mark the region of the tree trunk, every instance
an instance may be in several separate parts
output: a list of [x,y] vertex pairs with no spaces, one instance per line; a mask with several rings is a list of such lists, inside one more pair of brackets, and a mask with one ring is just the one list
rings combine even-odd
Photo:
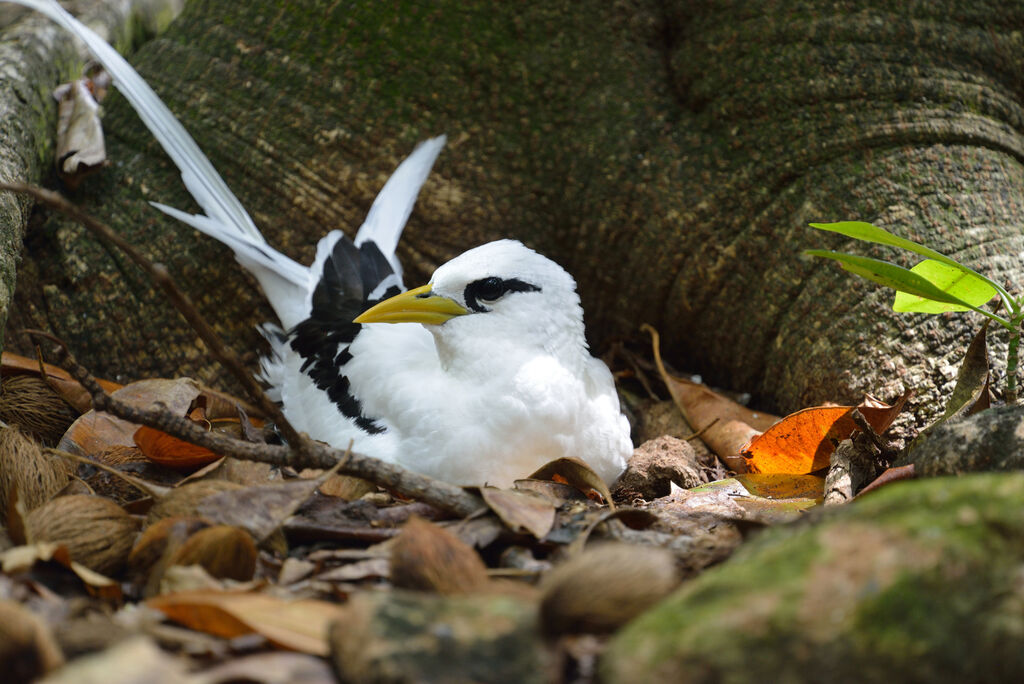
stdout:
[[[166,33],[130,59],[182,120],[276,247],[308,263],[317,239],[333,227],[354,233],[387,175],[418,140],[443,132],[451,139],[422,194],[400,248],[410,286],[424,281],[436,264],[481,241],[514,236],[558,260],[577,277],[595,346],[649,322],[662,329],[666,357],[722,385],[757,392],[765,409],[788,410],[817,401],[851,399],[864,390],[887,396],[915,387],[919,421],[934,411],[979,320],[965,315],[894,315],[888,293],[799,254],[802,248],[843,245],[806,227],[812,221],[867,219],[963,260],[978,270],[1015,284],[1022,272],[1024,41],[1024,4],[1018,3],[848,3],[842,7],[826,0],[543,3],[275,3],[259,0],[248,3],[192,2]],[[136,269],[70,224],[51,216],[31,237],[10,326],[46,327],[65,339],[93,370],[117,377],[186,373],[214,382],[218,373],[182,323]],[[257,291],[221,247],[151,210],[147,200],[191,207],[176,172],[119,95],[105,104],[110,169],[81,187],[72,197],[167,265],[237,349],[259,349],[253,324],[273,316]]]

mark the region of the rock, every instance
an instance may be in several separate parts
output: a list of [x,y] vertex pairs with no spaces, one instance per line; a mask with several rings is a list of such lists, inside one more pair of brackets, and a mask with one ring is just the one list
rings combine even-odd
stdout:
[[362,593],[350,598],[343,617],[331,625],[329,637],[332,662],[340,681],[358,683],[365,682],[418,683],[469,681],[476,682],[553,682],[553,672],[540,634],[536,604],[516,596],[485,594],[450,596],[396,590],[385,593]]
[[1024,470],[1024,406],[1003,406],[983,411],[965,419],[939,425],[910,450],[907,456],[898,465],[913,463],[918,477],[986,471]]
[[642,681],[749,681],[765,678],[775,681],[1018,681],[1024,677],[1024,651],[1019,644],[1024,625],[1024,474],[979,474],[956,479],[939,478],[894,484],[850,505],[823,512],[805,524],[767,530],[739,550],[729,561],[702,574],[616,634],[602,658],[602,681],[611,684]]
[[689,443],[675,437],[665,435],[645,442],[636,449],[627,466],[626,470],[615,483],[613,489],[613,496],[616,500],[627,501],[638,497],[648,501],[668,495],[670,491],[670,483],[675,482],[679,487],[688,488],[708,482],[695,451]]

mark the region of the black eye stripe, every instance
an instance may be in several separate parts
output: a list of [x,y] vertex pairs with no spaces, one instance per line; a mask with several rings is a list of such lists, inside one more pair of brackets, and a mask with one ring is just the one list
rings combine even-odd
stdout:
[[510,292],[540,292],[541,288],[518,279],[504,279],[496,277],[489,277],[472,282],[467,285],[464,291],[464,297],[467,307],[476,312],[485,312],[489,310],[480,301],[494,301]]

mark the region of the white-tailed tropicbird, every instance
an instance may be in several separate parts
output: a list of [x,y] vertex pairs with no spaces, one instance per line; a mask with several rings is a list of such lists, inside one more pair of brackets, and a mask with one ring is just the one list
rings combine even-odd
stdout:
[[273,351],[263,362],[263,374],[296,429],[343,449],[353,440],[355,450],[453,483],[506,485],[560,456],[583,458],[606,482],[620,475],[633,449],[608,367],[590,355],[584,336],[583,315],[574,279],[556,263],[513,240],[501,240],[473,248],[436,269],[428,285],[402,293],[401,269],[394,252],[420,189],[445,141],[444,135],[422,143],[396,170],[375,200],[353,242],[335,229],[319,242],[314,263],[306,268],[269,246],[245,210],[192,139],[146,83],[113,48],[51,0],[13,0],[44,13],[83,40],[183,174],[184,183],[206,215],[193,215],[156,203],[155,207],[231,247],[240,263],[256,277],[282,324],[262,327]]

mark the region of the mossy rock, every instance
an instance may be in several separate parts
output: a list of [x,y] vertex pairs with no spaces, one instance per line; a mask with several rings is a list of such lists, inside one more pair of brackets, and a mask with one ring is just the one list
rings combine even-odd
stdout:
[[625,628],[612,641],[602,660],[603,682],[674,681],[744,682],[769,676],[772,681],[1015,681],[1024,676],[1024,574],[1024,475],[1002,473],[931,479],[892,485],[856,503],[798,525],[770,530],[744,547],[730,561],[683,586],[678,592]]

